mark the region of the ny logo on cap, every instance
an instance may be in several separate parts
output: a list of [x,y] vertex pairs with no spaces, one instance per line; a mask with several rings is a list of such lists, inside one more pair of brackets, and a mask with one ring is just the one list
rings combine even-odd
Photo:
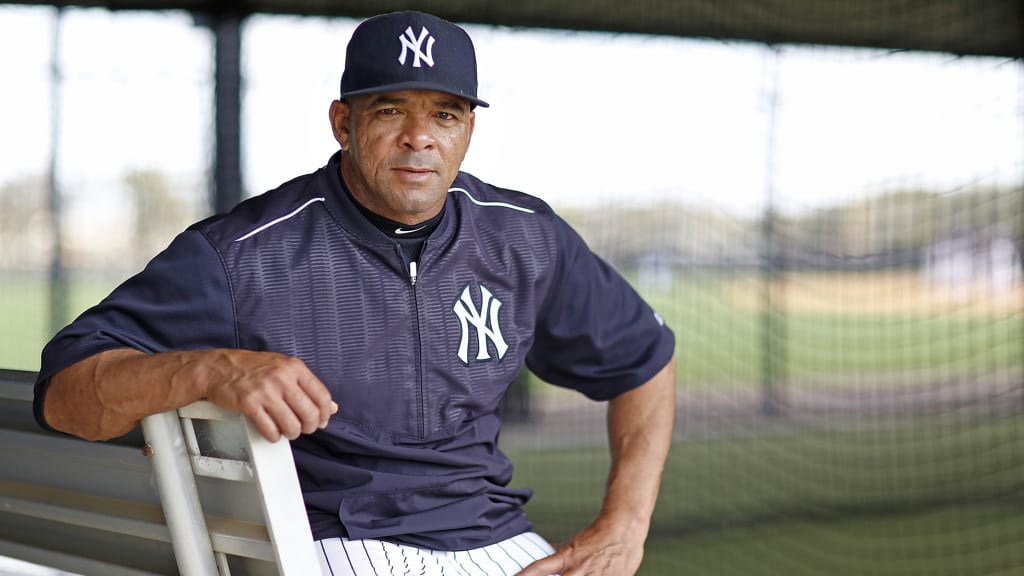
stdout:
[[[421,61],[425,62],[429,67],[433,67],[434,63],[432,54],[432,50],[435,40],[430,34],[426,28],[422,27],[419,37],[416,36],[410,26],[405,30],[404,34],[398,37],[401,44],[402,50],[398,60],[400,64],[405,65],[406,61],[407,51],[412,51],[414,56],[412,66],[417,68],[421,67]],[[426,41],[426,48],[425,53],[422,49],[425,39]]]

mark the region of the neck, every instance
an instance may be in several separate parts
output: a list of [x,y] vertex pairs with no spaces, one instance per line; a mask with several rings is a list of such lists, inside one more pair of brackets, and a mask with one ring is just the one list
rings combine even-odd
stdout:
[[444,208],[446,198],[442,197],[440,205],[428,207],[431,209],[414,212],[397,212],[388,209],[387,205],[380,202],[370,190],[370,186],[356,168],[345,152],[342,152],[340,160],[340,177],[343,188],[361,209],[376,216],[406,227],[413,227],[434,219],[438,219]]
[[439,224],[443,216],[444,210],[443,206],[439,213],[427,219],[412,223],[396,221],[381,215],[364,205],[362,201],[355,196],[346,182],[343,169],[340,174],[340,178],[343,190],[360,212],[376,227],[382,232],[390,237],[407,239],[424,238],[430,234]]

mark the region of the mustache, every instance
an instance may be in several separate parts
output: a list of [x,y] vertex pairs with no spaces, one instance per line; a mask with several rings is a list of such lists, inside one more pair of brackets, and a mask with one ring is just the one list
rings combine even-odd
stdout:
[[417,153],[412,153],[393,158],[387,163],[387,167],[391,169],[411,169],[419,171],[440,171],[442,165],[437,158],[427,154]]

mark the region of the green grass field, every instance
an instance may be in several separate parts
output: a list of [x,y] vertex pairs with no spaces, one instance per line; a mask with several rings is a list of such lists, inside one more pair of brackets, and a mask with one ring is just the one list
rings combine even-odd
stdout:
[[[966,413],[894,419],[883,425],[832,426],[826,421],[816,428],[800,425],[770,434],[724,430],[719,437],[681,440],[672,446],[641,575],[713,574],[734,575],[802,574],[882,575],[927,574],[1024,574],[1024,415],[1013,416],[980,418]],[[538,530],[553,541],[565,539],[597,513],[608,463],[604,449],[547,450],[541,447],[512,452],[516,467],[513,484],[536,489],[528,511]]]
[[[24,370],[39,370],[39,352],[52,335],[49,326],[49,296],[45,273],[33,274],[0,272],[0,367]],[[119,282],[119,278],[95,277],[73,279],[69,297],[69,316],[75,316],[104,297]]]
[[[799,300],[789,310],[773,312],[770,338],[771,354],[783,367],[785,377],[799,381],[814,381],[816,386],[843,380],[844,374],[864,377],[930,373],[946,374],[1024,366],[1024,319],[1020,309],[1024,299],[1018,300],[1016,307],[1000,307],[941,300],[929,292],[891,295],[875,287],[873,275],[836,274],[835,281],[810,294],[819,300],[802,306]],[[758,279],[709,274],[677,281],[670,292],[646,295],[650,303],[663,315],[676,334],[680,383],[693,386],[760,382],[765,348],[765,316],[760,302],[737,298],[737,283],[747,292]],[[852,312],[838,304],[829,307],[828,299],[861,295],[863,309]],[[906,377],[892,379],[907,382]],[[799,275],[792,282],[799,285]]]
[[943,576],[1024,575],[1024,511],[1019,507],[983,503],[971,506],[950,506],[912,513],[897,513],[885,515],[849,515],[839,519],[821,520],[786,519],[747,526],[723,526],[678,537],[655,535],[649,540],[645,560],[639,573],[643,576],[713,575],[730,576]]

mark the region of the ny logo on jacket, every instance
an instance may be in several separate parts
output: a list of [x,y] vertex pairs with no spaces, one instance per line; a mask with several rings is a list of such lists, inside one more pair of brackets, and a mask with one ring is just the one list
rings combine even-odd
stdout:
[[477,352],[475,359],[479,361],[490,360],[491,356],[488,350],[487,341],[491,342],[495,350],[498,360],[502,359],[509,348],[502,335],[499,318],[499,311],[503,303],[493,296],[485,286],[480,285],[480,307],[479,311],[473,301],[470,290],[470,286],[467,285],[452,308],[460,322],[461,334],[458,347],[457,356],[464,364],[469,365],[469,341],[470,325],[477,333]]

